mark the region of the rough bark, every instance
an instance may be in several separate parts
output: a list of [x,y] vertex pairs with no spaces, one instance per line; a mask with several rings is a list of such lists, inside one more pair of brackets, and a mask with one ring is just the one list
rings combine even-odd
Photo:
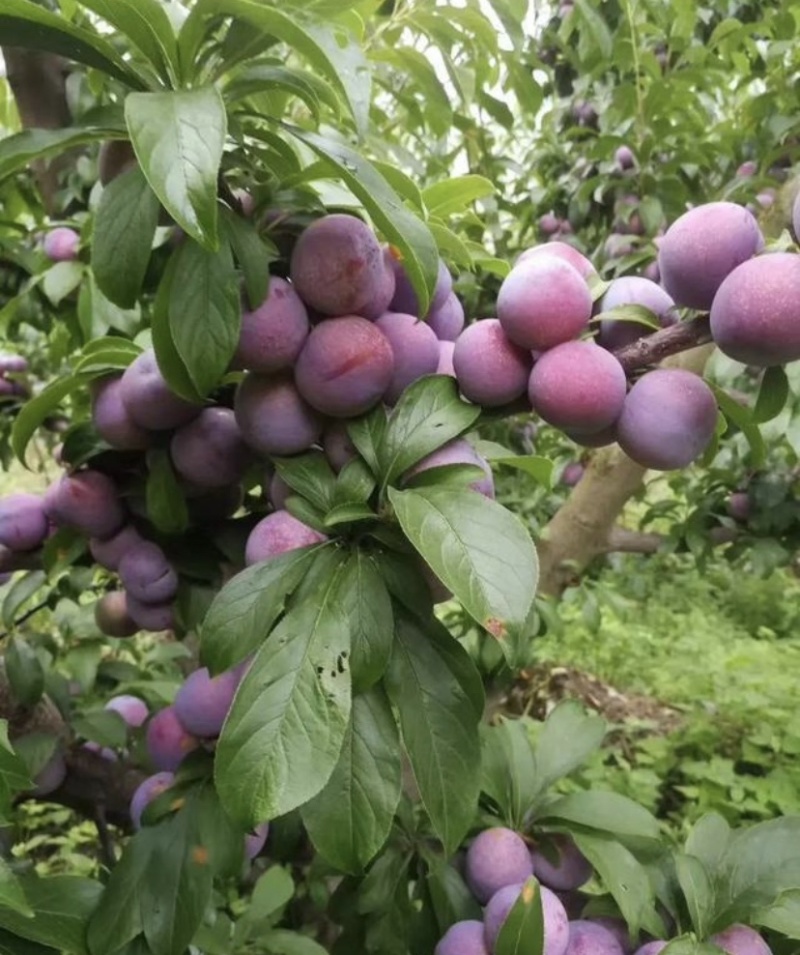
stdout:
[[[581,479],[568,499],[544,529],[538,545],[540,561],[539,594],[557,597],[576,581],[593,559],[609,551],[610,538],[628,500],[642,489],[647,470],[631,460],[617,445],[597,451],[592,457]],[[682,353],[671,358],[666,364],[685,368],[701,373],[714,346],[705,345]],[[644,364],[651,363],[653,352],[639,352],[639,360]]]

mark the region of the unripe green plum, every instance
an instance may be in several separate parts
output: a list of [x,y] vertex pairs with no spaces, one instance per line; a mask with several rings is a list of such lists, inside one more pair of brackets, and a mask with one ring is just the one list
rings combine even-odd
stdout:
[[573,266],[560,258],[545,255],[529,258],[517,264],[501,285],[497,300],[497,316],[508,338],[521,347],[535,351],[542,351],[577,337],[587,328],[592,311],[592,297],[586,282]]
[[58,525],[72,528],[90,537],[106,539],[117,533],[125,522],[125,514],[114,482],[106,475],[94,470],[86,470],[61,477],[59,481],[49,489],[45,497],[45,510],[48,518]]
[[453,364],[460,390],[469,401],[488,407],[503,406],[525,394],[533,360],[529,352],[510,341],[498,320],[489,318],[468,325],[455,342],[453,357]]
[[528,846],[518,833],[504,827],[494,827],[483,831],[477,836],[468,849],[466,861],[466,880],[472,892],[481,904],[485,904],[503,887],[525,882],[533,873],[533,866]]
[[99,436],[115,449],[124,450],[142,450],[148,448],[152,441],[150,432],[135,423],[123,403],[121,389],[121,376],[112,376],[96,380],[91,384],[92,404],[92,421]]
[[[544,928],[544,938],[543,955],[565,955],[569,939],[569,930],[567,914],[562,904],[552,891],[542,885],[540,889]],[[492,896],[484,911],[484,924],[485,940],[490,951],[494,954],[497,938],[505,921],[523,889],[523,883],[505,886]]]
[[484,936],[484,927],[482,921],[472,920],[464,920],[452,925],[438,943],[434,951],[434,955],[490,955],[486,946]]
[[744,364],[762,366],[780,365],[800,359],[800,254],[776,252],[759,256],[741,264],[727,276],[718,289],[711,306],[711,333],[715,343],[723,353]]
[[77,259],[80,245],[80,236],[73,229],[66,227],[58,227],[49,231],[46,235],[43,242],[43,250],[48,259],[55,262],[71,261]]
[[173,706],[168,706],[154,715],[147,724],[146,743],[148,752],[153,765],[160,771],[174,772],[186,756],[199,746],[199,741],[183,727]]
[[148,541],[144,541],[134,547],[122,557],[117,571],[128,595],[141,602],[149,604],[162,604],[172,600],[176,596],[178,585],[178,578],[175,570],[163,551],[157,544]]
[[300,394],[313,408],[332,417],[353,417],[368,411],[383,398],[392,381],[394,370],[394,356],[388,338],[371,322],[358,316],[346,316],[323,321],[312,330],[298,359],[295,369],[295,381]]
[[451,292],[440,307],[429,312],[426,321],[429,326],[440,341],[454,342],[463,330],[465,323],[465,316],[464,307],[455,292]]
[[143,428],[154,431],[169,430],[186,423],[198,415],[201,409],[198,405],[188,402],[171,391],[158,367],[153,349],[140,354],[124,372],[121,380],[120,393],[125,409],[136,424]]
[[310,326],[307,312],[302,300],[290,283],[284,279],[274,276],[270,278],[268,297],[256,310],[242,313],[240,337],[232,366],[264,374],[271,374],[291,367],[298,356],[308,334]]
[[332,214],[316,220],[303,231],[297,241],[291,256],[290,271],[293,286],[304,302],[323,315],[334,316],[356,315],[375,298],[383,286],[385,262],[382,249],[371,229],[360,219],[352,215]]
[[678,305],[705,310],[710,309],[715,296],[723,282],[737,266],[751,258],[763,248],[764,240],[757,221],[744,207],[730,202],[714,202],[699,206],[686,212],[671,225],[660,243],[658,261],[663,286]]
[[247,541],[245,551],[245,561],[248,566],[289,551],[319,543],[327,540],[327,536],[310,527],[291,515],[288,511],[278,510],[261,520],[253,529]]
[[235,418],[245,442],[259,453],[273,455],[292,455],[307,450],[320,440],[324,424],[322,416],[305,401],[289,375],[283,374],[269,377],[248,373],[238,388],[235,400]]
[[95,605],[95,621],[98,628],[105,635],[118,638],[133,636],[140,629],[128,613],[125,592],[109,592],[101,597]]
[[170,442],[170,455],[175,468],[179,474],[199,487],[215,488],[238,483],[243,477],[250,460],[250,454],[232,410],[224,407],[205,408],[196,418],[176,430]]
[[557,240],[534,246],[521,253],[517,260],[515,267],[528,260],[542,256],[557,257],[573,266],[584,279],[591,275],[596,274],[596,270],[591,261],[574,247],[568,243]]
[[394,312],[387,312],[375,321],[375,325],[386,337],[390,344],[394,359],[394,369],[391,381],[384,395],[384,401],[390,404],[396,403],[405,389],[420,378],[435,373],[439,362],[439,342],[434,332],[429,326],[412,315]]
[[141,828],[141,818],[147,806],[159,796],[172,786],[175,778],[172,772],[162,771],[148,777],[138,786],[133,795],[130,806],[130,814],[133,827],[137,830]]
[[612,426],[621,413],[626,396],[627,382],[625,373],[620,363],[611,353],[589,341],[569,341],[546,351],[534,364],[529,383],[528,394],[533,408],[547,423],[573,433],[595,433]]
[[22,492],[0,498],[0,544],[12,551],[28,551],[40,547],[48,536],[49,530],[44,500],[41,496]]
[[622,412],[616,424],[617,438],[625,453],[641,466],[658,470],[668,470],[684,468],[701,455],[713,437],[717,420],[717,405],[712,391],[699,376],[682,369],[656,369],[645,374],[635,383],[626,397]]

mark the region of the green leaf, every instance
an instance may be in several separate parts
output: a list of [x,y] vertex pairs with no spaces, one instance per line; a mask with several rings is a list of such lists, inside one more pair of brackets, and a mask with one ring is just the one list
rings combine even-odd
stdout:
[[5,595],[1,613],[4,626],[9,630],[16,626],[16,617],[19,611],[26,605],[42,586],[45,582],[46,576],[43,571],[37,570],[28,572],[16,580]]
[[335,572],[315,599],[299,603],[289,611],[264,644],[240,686],[218,743],[215,762],[215,782],[223,804],[232,817],[251,826],[302,806],[325,786],[337,763],[349,721],[351,706],[351,686],[349,662],[350,638],[338,576]]
[[111,302],[123,309],[132,309],[136,303],[150,258],[152,244],[158,220],[159,203],[139,167],[135,166],[112,181],[104,189],[95,215],[92,239],[91,265],[98,287]]
[[42,283],[42,290],[50,302],[55,307],[76,290],[84,276],[84,265],[78,261],[62,261],[52,266],[43,274]]
[[116,712],[103,709],[97,709],[85,713],[72,719],[71,723],[73,731],[78,735],[103,745],[118,748],[124,747],[127,741],[127,725],[120,715]]
[[367,505],[359,504],[342,504],[332,508],[326,513],[323,524],[326,529],[346,524],[362,521],[374,521],[377,517],[376,513]]
[[351,658],[350,663],[354,692],[360,693],[374,685],[385,673],[391,655],[394,627],[391,601],[385,584],[372,558],[361,551],[356,549],[342,569],[342,592],[343,606],[351,633]]
[[613,39],[608,26],[602,16],[593,6],[590,0],[575,0],[576,6],[588,29],[590,34],[602,57],[607,60],[611,57],[613,49]]
[[766,457],[766,449],[763,438],[750,409],[744,407],[734,400],[722,389],[710,383],[718,403],[719,407],[726,419],[734,423],[742,432],[749,444],[753,468],[758,469],[762,467]]
[[553,486],[554,462],[547,458],[533,455],[517,455],[500,445],[490,441],[478,441],[475,446],[476,450],[490,463],[513,468],[529,474],[542,486],[549,489]]
[[300,933],[283,929],[275,929],[265,934],[263,941],[270,952],[276,955],[328,955],[327,951],[318,943],[308,936]]
[[35,651],[26,640],[18,637],[13,637],[9,642],[4,656],[5,668],[15,699],[24,707],[33,707],[41,698],[44,691],[45,682],[44,669]]
[[800,889],[783,892],[772,905],[760,910],[754,911],[750,917],[751,924],[764,927],[780,933],[792,939],[800,939]]
[[389,498],[403,531],[440,580],[459,598],[469,614],[498,640],[510,665],[514,666],[527,659],[527,625],[538,581],[538,558],[528,531],[517,518],[499,504],[473,491],[447,487],[415,490],[399,491],[389,488]]
[[244,281],[251,311],[257,309],[267,298],[270,277],[269,265],[280,256],[272,243],[268,244],[258,233],[253,223],[225,207],[223,211],[223,224],[234,255],[244,276]]
[[126,86],[136,89],[146,88],[144,81],[137,71],[124,60],[111,43],[92,31],[80,28],[71,23],[62,15],[57,15],[27,0],[4,0],[0,9],[0,32],[4,45],[27,48],[42,52],[49,52],[100,70],[119,80]]
[[137,159],[151,187],[163,205],[187,234],[209,250],[218,249],[217,222],[217,181],[227,129],[225,107],[218,89],[210,86],[187,90],[153,93],[132,93],[125,99],[125,114],[127,126]]
[[169,328],[175,348],[197,393],[204,396],[216,387],[228,368],[238,343],[241,323],[240,297],[230,245],[224,241],[216,252],[210,252],[193,242],[186,241],[177,252],[169,299]]
[[11,434],[11,442],[14,452],[22,464],[27,466],[25,454],[28,445],[35,432],[45,419],[57,409],[65,397],[83,386],[84,379],[77,376],[69,376],[52,382],[48,385],[36,396],[26,402],[15,419]]
[[29,905],[22,885],[11,869],[9,865],[4,859],[0,858],[0,923],[2,919],[2,910],[9,909],[20,914],[26,918],[34,918],[35,914]]
[[789,396],[789,382],[783,366],[773,366],[767,368],[764,372],[753,413],[753,420],[760,424],[774,419],[784,408]]
[[702,861],[707,871],[712,873],[716,871],[725,852],[730,838],[731,831],[728,823],[719,813],[711,812],[703,815],[692,827],[686,840],[685,849],[686,853],[697,858]]
[[696,857],[676,852],[675,859],[676,874],[688,908],[693,927],[699,938],[705,938],[715,906],[714,891],[710,876],[701,860]]
[[273,865],[257,881],[252,894],[250,902],[242,917],[241,922],[254,925],[261,921],[265,920],[282,908],[294,897],[295,887],[292,877],[286,869],[277,865]]
[[88,955],[85,938],[87,922],[96,905],[102,890],[100,883],[93,880],[72,876],[55,876],[40,878],[32,874],[26,874],[19,877],[19,884],[35,917],[29,919],[24,911],[0,905],[0,927],[36,943],[52,946],[60,952],[65,951],[73,955]]
[[334,492],[334,500],[337,505],[344,504],[366,504],[372,495],[376,485],[375,479],[368,465],[360,457],[356,457],[345,465],[338,475]]
[[318,451],[310,452],[292,457],[273,459],[276,471],[289,487],[303,497],[315,508],[325,514],[332,505],[336,482],[336,476],[324,454]]
[[464,211],[478,199],[490,197],[496,193],[496,187],[490,180],[478,175],[471,174],[446,179],[427,187],[421,194],[430,214],[442,217],[446,217],[454,213]]
[[285,126],[288,131],[329,162],[348,187],[363,203],[364,207],[387,240],[399,250],[402,262],[419,300],[420,314],[425,314],[429,307],[432,293],[437,281],[439,256],[435,241],[427,226],[405,206],[400,198],[380,173],[358,153],[347,145],[295,127]]
[[482,917],[481,909],[462,877],[455,867],[438,856],[428,859],[429,871],[426,878],[426,884],[441,934],[457,921],[473,919],[480,921]]
[[348,435],[356,448],[376,477],[382,477],[385,471],[383,461],[383,445],[388,425],[387,415],[383,405],[378,405],[367,414],[347,423],[347,429]]
[[[111,329],[116,329],[126,335],[134,335],[138,329],[141,319],[141,311],[137,303],[132,309],[122,309],[109,300],[98,287],[93,272],[89,271],[86,275],[80,289],[78,301],[78,317],[84,341],[97,340]],[[116,339],[127,344],[134,344],[121,338]],[[74,371],[78,372],[79,368],[77,364]]]
[[479,717],[471,700],[447,659],[418,623],[401,614],[396,616],[395,642],[385,687],[399,716],[403,740],[423,802],[435,831],[448,853],[455,851],[471,826],[477,809],[480,775]]
[[201,630],[201,661],[215,675],[236,665],[259,647],[284,609],[287,600],[303,578],[321,547],[317,546],[290,551],[245,569],[232,578],[217,595],[208,612]]
[[141,347],[133,342],[117,336],[109,336],[94,341],[82,351],[81,356],[75,363],[75,374],[95,377],[115,372],[124,371],[142,351]]
[[519,896],[503,924],[497,937],[493,951],[497,955],[542,955],[544,944],[544,921],[539,883],[532,876],[523,886]]
[[47,158],[89,143],[121,137],[125,129],[121,114],[114,110],[106,108],[102,110],[94,110],[87,114],[82,124],[55,130],[43,129],[29,129],[7,137],[0,141],[0,180],[4,179],[18,171],[27,168],[34,160]]
[[526,815],[538,791],[534,753],[529,736],[529,720],[505,719],[497,725],[481,725],[482,743],[482,788],[498,806],[505,822],[512,828],[521,830],[524,826]]
[[180,534],[188,527],[188,510],[185,497],[173,468],[169,452],[164,449],[153,449],[147,453],[148,473],[146,488],[146,499],[147,515],[157,530],[165,534]]
[[25,763],[12,748],[8,738],[8,722],[0,719],[0,819],[7,820],[10,811],[13,793],[28,791],[34,787]]
[[170,325],[170,303],[177,263],[178,250],[172,256],[168,262],[161,279],[154,303],[151,328],[153,345],[160,370],[172,391],[189,401],[200,403],[203,399],[195,387],[184,362],[177,350]]
[[19,936],[0,929],[0,955],[59,955],[59,952],[54,948],[42,946],[37,943],[24,939]]
[[233,80],[225,86],[226,102],[231,103],[259,92],[269,92],[278,90],[298,97],[303,101],[318,122],[320,118],[321,107],[323,102],[332,108],[337,115],[341,112],[341,103],[329,85],[310,72],[279,65],[272,66],[257,64],[248,67],[237,74]]
[[653,840],[658,840],[660,833],[658,822],[646,809],[631,799],[615,792],[599,790],[586,790],[565,795],[548,804],[537,821],[544,824],[555,821],[603,831],[619,836]]
[[327,861],[342,871],[353,874],[360,872],[382,847],[389,836],[395,812],[400,800],[402,776],[399,734],[391,708],[383,690],[376,687],[354,698],[350,722],[338,762],[324,789],[302,809],[302,817],[314,846]]
[[607,731],[607,726],[604,720],[596,714],[588,714],[582,705],[573,700],[565,700],[556,706],[547,717],[537,738],[535,750],[536,794],[541,794],[560,779],[582,766],[592,754],[600,748]]
[[386,463],[385,483],[393,482],[416,463],[451,440],[469,430],[481,414],[479,407],[465,402],[460,398],[455,380],[451,376],[436,375],[420,379],[407,388],[390,415],[388,426],[383,443],[383,457]]
[[83,5],[103,18],[125,37],[126,42],[138,49],[164,81],[168,84],[177,77],[178,67],[177,44],[172,26],[163,5],[155,0],[78,0]]

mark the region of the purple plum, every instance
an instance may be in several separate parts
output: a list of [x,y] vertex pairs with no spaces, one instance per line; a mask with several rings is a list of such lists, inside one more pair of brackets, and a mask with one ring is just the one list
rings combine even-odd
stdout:
[[96,563],[108,570],[116,571],[123,556],[132,548],[142,542],[143,539],[132,524],[126,524],[115,534],[111,537],[103,540],[96,538],[89,539],[89,550]]
[[324,450],[329,463],[337,473],[358,456],[358,451],[349,436],[346,421],[334,421],[324,430],[322,442]]
[[242,313],[240,337],[232,366],[264,374],[271,374],[291,367],[299,354],[309,332],[309,321],[307,311],[300,297],[290,283],[280,277],[270,277],[269,292],[265,301],[255,311]]
[[173,609],[171,603],[149,604],[138,600],[130,594],[126,594],[126,600],[128,612],[140,628],[152,632],[158,632],[174,629],[175,622]]
[[635,158],[631,149],[626,145],[622,145],[615,150],[614,160],[619,169],[623,170],[629,170],[633,168],[635,164]]
[[532,364],[532,360],[529,352],[510,341],[498,320],[489,318],[468,325],[455,342],[453,357],[453,364],[460,390],[468,400],[487,407],[500,406],[510,403],[525,394]]
[[287,510],[277,510],[260,521],[252,530],[247,540],[245,551],[245,562],[248,566],[292,550],[313,545],[327,540],[327,536],[315,530],[291,515]]
[[114,482],[106,475],[98,471],[87,470],[60,477],[59,481],[49,489],[45,497],[45,510],[48,518],[56,525],[70,527],[90,537],[106,539],[117,533],[125,522],[125,514]]
[[45,235],[42,248],[46,257],[54,262],[71,261],[77,259],[80,245],[80,235],[72,229],[67,227],[58,227],[51,230]]
[[375,326],[385,335],[391,347],[394,359],[394,370],[389,385],[384,394],[384,401],[389,404],[395,404],[408,386],[422,377],[436,373],[439,360],[439,342],[433,330],[425,323],[410,314],[387,312],[375,321]]
[[155,714],[150,720],[147,726],[146,737],[147,748],[153,765],[160,771],[174,772],[185,757],[200,745],[197,738],[188,733],[179,721],[174,706],[169,706]]
[[100,437],[115,449],[124,450],[142,450],[149,447],[152,439],[150,432],[139,426],[132,418],[122,400],[122,376],[111,376],[93,381],[91,386],[92,402],[92,419],[96,430]]
[[149,604],[162,604],[173,599],[177,593],[178,583],[177,573],[163,551],[157,544],[147,541],[142,541],[123,556],[120,562],[118,572],[127,593],[136,600]]
[[[393,311],[412,315],[421,319],[419,301],[406,272],[402,265],[397,259],[393,257],[392,264],[395,271],[396,287],[395,293],[389,306]],[[429,312],[435,311],[442,307],[452,290],[452,277],[444,262],[439,260],[437,282],[430,303]]]
[[105,635],[117,638],[123,638],[132,636],[140,630],[138,626],[128,613],[126,596],[124,592],[115,591],[107,593],[96,602],[94,614],[97,627]]
[[137,728],[143,725],[149,716],[148,706],[139,698],[132,695],[123,695],[111,698],[105,705],[105,709],[119,714],[128,726]]
[[644,944],[635,950],[634,955],[658,955],[667,945],[669,941],[663,940],[654,940]]
[[237,483],[242,479],[250,459],[250,454],[232,410],[224,407],[205,408],[197,417],[177,430],[171,439],[170,452],[173,464],[180,475],[200,487],[215,488]]
[[760,934],[753,929],[743,924],[735,923],[724,930],[712,936],[709,941],[730,955],[772,955],[771,950]]
[[270,502],[275,510],[279,510],[284,509],[286,501],[294,492],[292,488],[281,478],[279,474],[275,473],[270,480],[268,497]]
[[585,471],[584,466],[579,462],[569,462],[564,468],[561,474],[561,483],[569,487],[573,487],[579,483]]
[[396,290],[396,276],[393,264],[393,257],[390,248],[386,247],[383,251],[384,262],[381,283],[375,289],[372,298],[363,306],[359,309],[358,314],[369,320],[375,320],[389,310]]
[[140,354],[124,372],[120,384],[120,395],[125,408],[133,421],[142,428],[155,431],[168,430],[187,423],[200,413],[200,406],[187,401],[174,393],[169,387],[159,369],[153,349]]
[[207,668],[203,667],[190,674],[185,681],[178,692],[174,702],[174,706],[177,717],[186,730],[196,737],[211,738],[218,736],[232,703],[239,681],[239,675],[233,670],[225,671],[212,679]]
[[569,939],[565,955],[624,955],[623,950],[614,934],[601,925],[589,920],[574,920],[569,923]]
[[258,453],[276,455],[293,455],[309,449],[320,439],[324,422],[318,411],[305,401],[289,375],[283,374],[269,377],[248,373],[238,388],[235,400],[235,418],[245,442]]
[[146,778],[136,789],[131,800],[130,809],[130,814],[134,829],[138,830],[141,826],[141,818],[147,806],[159,796],[172,786],[175,778],[173,773],[168,771],[162,771]]
[[534,246],[526,250],[518,257],[515,267],[528,260],[542,256],[555,256],[565,261],[578,271],[585,280],[590,274],[595,274],[596,270],[589,259],[568,243],[560,241],[551,241],[545,244]]
[[[542,885],[540,889],[544,926],[544,938],[543,955],[565,955],[569,939],[569,925],[566,912],[562,904],[552,891]],[[489,901],[484,911],[484,924],[485,940],[490,951],[494,952],[496,940],[505,921],[523,889],[524,883],[502,887]]]
[[575,844],[569,837],[557,835],[550,838],[550,843],[557,853],[558,861],[554,864],[541,851],[533,850],[532,857],[534,874],[542,883],[552,889],[566,891],[577,889],[589,879],[592,873],[591,865],[580,852]]
[[0,544],[12,551],[27,551],[35,549],[42,545],[49,533],[48,521],[43,498],[38,495],[21,492],[0,499]]
[[[638,276],[626,276],[613,280],[600,303],[600,311],[605,312],[621,306],[632,305],[641,306],[653,312],[661,327],[666,327],[675,323],[678,319],[678,313],[674,302],[667,292],[654,282]],[[602,320],[597,341],[603,347],[611,351],[620,349],[648,334],[652,333],[653,329],[641,323],[610,318]]]
[[[486,460],[478,454],[469,442],[464,439],[455,439],[425,457],[405,473],[403,480],[407,481],[416,475],[426,471],[451,465],[473,465],[481,468],[487,476],[476,480],[469,485],[473,490],[493,499],[495,495],[493,477],[491,468]],[[497,830],[486,830],[491,833]]]
[[34,787],[31,791],[32,795],[40,798],[48,796],[60,788],[67,776],[67,766],[61,749],[57,748],[45,765],[36,775],[33,780]]
[[463,306],[455,293],[451,292],[439,308],[428,313],[426,322],[440,341],[454,342],[463,329],[465,322],[465,314]]
[[484,936],[484,927],[482,921],[472,920],[464,920],[456,923],[451,926],[440,940],[434,951],[434,955],[489,955]]
[[456,377],[453,358],[454,358],[455,342],[444,340],[439,342],[439,361],[437,366],[436,373]]
[[747,491],[738,491],[731,494],[727,503],[727,511],[730,517],[739,522],[745,522],[749,519],[751,512],[751,502],[750,497]]
[[259,855],[265,846],[269,832],[269,823],[263,823],[256,826],[254,830],[245,836],[245,858],[250,862]]
[[533,869],[530,852],[525,842],[519,834],[505,827],[495,827],[483,831],[477,836],[468,849],[466,863],[466,876],[468,885],[479,902],[485,904],[503,887],[523,883],[532,875]]

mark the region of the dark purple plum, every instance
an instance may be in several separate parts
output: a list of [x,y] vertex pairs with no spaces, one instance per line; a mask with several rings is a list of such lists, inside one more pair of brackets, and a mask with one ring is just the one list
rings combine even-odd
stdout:
[[[418,298],[402,265],[397,259],[393,257],[392,262],[395,271],[396,287],[395,293],[389,306],[393,311],[412,315],[417,318],[421,318]],[[452,277],[444,262],[439,260],[437,282],[430,303],[429,312],[435,311],[443,305],[452,290]]]
[[558,854],[558,861],[554,864],[540,850],[533,850],[532,857],[534,874],[542,883],[552,889],[562,891],[570,891],[578,888],[588,880],[593,872],[591,866],[572,840],[565,836],[553,836],[549,841]]
[[245,857],[249,862],[256,858],[264,848],[269,834],[269,823],[262,823],[245,836]]
[[175,432],[170,443],[171,460],[179,474],[199,487],[216,488],[240,482],[250,461],[249,450],[243,438],[233,410],[222,407],[205,408],[198,416]]
[[246,565],[251,565],[289,551],[323,542],[328,537],[300,521],[285,510],[278,510],[261,520],[253,529],[246,543],[245,558]]
[[701,455],[713,437],[717,420],[717,406],[713,392],[699,376],[682,369],[656,369],[645,374],[634,384],[625,400],[622,412],[616,424],[617,438],[625,453],[641,466],[658,470],[668,470],[684,468]]
[[266,376],[247,374],[237,390],[235,401],[235,420],[247,445],[259,453],[273,455],[292,455],[307,450],[320,440],[325,422],[318,412],[305,401],[289,375]]
[[106,378],[96,380],[91,384],[92,404],[92,418],[95,429],[100,437],[114,448],[121,450],[142,450],[148,448],[152,441],[151,433],[134,422],[122,400],[122,376],[111,376]]
[[143,428],[156,431],[173,429],[187,423],[199,414],[201,407],[189,402],[175,394],[168,386],[158,367],[153,349],[140,354],[123,373],[120,386],[120,395],[125,408],[135,423]]
[[[441,447],[424,458],[405,473],[403,480],[405,481],[422,472],[452,465],[473,465],[482,469],[487,477],[472,482],[469,486],[479,493],[491,498],[495,496],[493,476],[489,464],[482,456],[478,454],[469,442],[464,439],[456,439]],[[494,832],[497,830],[487,830],[487,832]]]
[[557,346],[544,353],[534,364],[529,383],[528,394],[532,406],[542,419],[554,426],[575,433],[593,434],[610,427],[620,415],[626,398],[627,380],[621,364],[611,353],[589,341],[570,341]]
[[382,248],[372,230],[360,219],[350,215],[332,214],[320,218],[305,229],[298,239],[291,256],[290,271],[293,286],[304,302],[323,315],[334,316],[357,315],[360,310],[371,303],[383,287],[385,262]]
[[488,407],[501,406],[509,403],[522,396],[526,390],[532,364],[530,353],[511,342],[497,319],[488,318],[471,324],[459,336],[455,343],[453,355],[453,364],[460,390],[469,401]]
[[91,469],[62,476],[58,482],[49,489],[45,497],[45,508],[48,518],[57,525],[71,528],[90,537],[106,539],[117,533],[125,522],[125,514],[114,482],[105,474]]
[[199,741],[182,726],[172,705],[156,713],[147,724],[146,741],[148,752],[153,765],[160,771],[174,772],[186,756],[199,746]]
[[[601,300],[599,309],[602,313],[621,306],[632,305],[642,306],[653,312],[662,328],[675,323],[678,319],[677,309],[673,300],[665,290],[649,279],[636,276],[626,276],[614,280]],[[619,349],[653,332],[651,328],[641,323],[610,318],[602,320],[597,340],[598,344],[611,351]]]
[[156,544],[148,541],[144,541],[134,547],[123,556],[119,564],[118,573],[128,595],[143,603],[152,604],[162,604],[172,600],[177,593],[178,583],[177,573],[161,548]]
[[143,631],[158,632],[174,629],[175,622],[173,609],[171,603],[149,604],[138,600],[130,594],[126,594],[126,599],[128,612]]
[[[541,898],[544,926],[544,938],[543,955],[565,955],[569,939],[569,925],[566,912],[561,902],[549,888],[541,886]],[[484,911],[484,926],[485,940],[490,951],[494,952],[495,944],[501,928],[523,889],[524,884],[507,885],[492,896]]]
[[771,950],[760,934],[753,929],[743,924],[735,923],[724,930],[712,936],[709,941],[720,948],[729,955],[772,955]]
[[295,369],[295,382],[302,397],[315,409],[332,417],[352,417],[366,412],[381,400],[392,382],[394,371],[394,358],[392,348],[387,338],[372,322],[358,316],[346,316],[321,322],[312,330],[298,359]]
[[577,444],[583,447],[596,448],[608,446],[615,443],[617,439],[616,426],[614,425],[602,430],[591,434],[578,434],[567,431],[564,432],[569,438]]
[[670,226],[660,243],[658,260],[662,284],[678,305],[708,311],[720,286],[737,266],[751,258],[763,248],[764,240],[757,222],[751,213],[743,207],[731,202],[712,202],[694,208],[685,213]]
[[390,344],[394,359],[394,369],[391,381],[384,395],[384,401],[390,404],[396,403],[405,389],[420,378],[435,373],[439,363],[439,342],[433,330],[424,322],[409,314],[388,312],[375,321],[375,325],[386,337]]
[[133,547],[141,543],[143,539],[132,524],[126,524],[115,534],[111,537],[103,540],[96,538],[91,538],[89,542],[89,550],[96,563],[108,570],[116,571],[123,556]]
[[59,262],[75,260],[78,256],[80,244],[80,235],[72,229],[67,227],[58,227],[49,231],[46,235],[43,242],[43,250],[46,257],[54,262]]
[[281,478],[279,474],[275,473],[270,480],[268,498],[274,509],[279,510],[284,509],[287,500],[294,492],[292,488]]
[[455,293],[451,292],[440,307],[434,311],[429,311],[426,321],[439,340],[454,342],[462,331],[465,323],[465,314],[463,306]]
[[519,834],[505,827],[495,827],[483,831],[477,836],[468,849],[466,861],[466,877],[468,885],[479,902],[485,905],[502,887],[524,883],[532,874],[533,870],[529,848]]
[[587,328],[592,311],[592,297],[585,280],[575,268],[561,258],[545,255],[528,258],[516,265],[500,286],[497,301],[497,316],[508,338],[521,347],[536,351],[542,351],[577,337]]
[[132,798],[130,806],[130,816],[134,829],[138,830],[141,826],[141,818],[147,806],[159,796],[172,786],[175,778],[173,773],[168,771],[162,771],[148,777],[137,787]]
[[439,361],[437,366],[436,373],[456,377],[453,358],[455,349],[455,342],[443,340],[439,344]]
[[119,714],[128,726],[138,728],[145,723],[149,715],[148,707],[141,699],[132,695],[123,695],[111,698],[105,705],[105,709]]
[[204,667],[195,671],[188,676],[178,692],[174,702],[174,706],[177,717],[185,729],[193,735],[202,738],[212,738],[218,736],[232,703],[239,681],[239,675],[231,669],[212,678],[209,673],[208,669]]
[[490,955],[484,940],[484,927],[482,921],[472,920],[464,920],[456,923],[451,926],[440,940],[434,951],[434,955]]
[[288,281],[278,277],[270,277],[268,297],[255,311],[242,313],[240,338],[233,361],[233,367],[242,368],[264,374],[271,374],[291,367],[299,354],[310,328],[307,311],[300,297]]
[[133,636],[140,628],[130,616],[127,609],[126,595],[122,592],[109,592],[101,597],[95,605],[95,621],[98,628],[105,635],[118,638]]
[[745,522],[749,519],[751,512],[751,503],[749,494],[745,491],[738,491],[731,494],[727,503],[727,511],[730,516],[737,521],[741,522]]
[[349,436],[346,421],[336,421],[327,426],[323,434],[323,446],[327,459],[331,466],[337,473],[358,456],[358,451]]
[[585,280],[590,275],[596,273],[596,269],[588,258],[581,253],[573,246],[568,243],[556,240],[529,248],[522,253],[517,260],[515,267],[526,261],[540,256],[557,257],[573,266]]
[[12,551],[28,551],[40,547],[48,535],[49,529],[44,500],[42,496],[21,492],[0,499],[0,544]]
[[601,925],[589,920],[574,920],[569,923],[569,939],[565,955],[624,955],[623,950],[613,933]]
[[711,306],[711,333],[715,343],[723,353],[744,364],[762,366],[780,365],[800,359],[800,256],[794,253],[775,252],[756,257],[738,266],[722,281]]

